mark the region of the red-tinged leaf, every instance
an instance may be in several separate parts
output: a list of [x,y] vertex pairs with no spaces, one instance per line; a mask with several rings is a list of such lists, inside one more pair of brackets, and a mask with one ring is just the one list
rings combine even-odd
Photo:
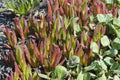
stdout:
[[[28,80],[34,80],[34,79],[30,74]],[[37,78],[37,80],[38,80],[38,79]]]
[[29,63],[31,64],[31,60],[30,53],[26,45],[24,47],[25,55]]
[[83,64],[85,65],[83,66],[87,66],[89,61],[88,60],[88,55],[86,54],[84,54],[83,60],[84,60]]
[[101,1],[98,0],[94,2],[94,3],[96,10],[96,14],[103,14],[103,9],[101,7]]
[[4,33],[6,36],[10,45],[12,45],[12,40],[11,42],[10,35],[11,35],[9,30],[7,25],[6,27],[6,33],[4,30]]
[[16,74],[18,74],[18,76],[21,72],[17,63],[15,61],[14,64]]
[[17,39],[16,35],[14,31],[12,31],[11,34],[10,39],[12,44],[10,45],[15,46],[17,43]]
[[82,46],[80,44],[76,47],[75,51],[75,55],[79,55],[79,54],[82,50]]
[[9,76],[7,76],[5,80],[9,80]]
[[[49,0],[50,6],[51,5],[53,4],[53,0]],[[47,1],[48,1],[48,0],[47,0]]]
[[8,59],[4,54],[4,60],[7,65],[8,63]]
[[22,26],[21,26],[19,18],[16,17],[14,20],[14,22],[19,34],[22,39],[23,40],[24,40],[24,36]]
[[92,54],[92,49],[90,49],[88,56],[90,58]]
[[10,58],[10,59],[13,63],[15,60],[15,56],[14,56],[12,51],[11,50],[8,54]]
[[106,7],[106,4],[102,3],[103,14],[106,14],[108,11]]
[[102,34],[101,32],[102,36],[104,35],[106,31],[106,27],[102,27],[101,30]]
[[24,35],[27,36],[28,32],[29,32],[27,20],[24,20]]
[[59,7],[58,0],[55,0],[54,5],[54,9],[53,9],[55,13],[56,9],[57,11]]
[[[57,57],[57,54],[56,55],[55,51],[51,57],[50,63],[51,61],[50,66],[53,67],[54,67],[55,58]],[[51,54],[52,54],[52,53],[51,52]]]
[[51,21],[52,17],[52,9],[49,1],[47,0],[47,5],[48,3],[47,7],[48,5],[47,11],[48,9],[48,14],[50,18]]
[[10,75],[10,79],[8,80],[14,80],[13,73],[13,71],[11,71]]
[[94,31],[94,35],[93,33],[94,39],[94,41],[96,41],[97,33],[97,26],[95,30]]
[[100,43],[101,43],[99,39],[97,42],[98,47],[100,47]]
[[62,8],[65,0],[59,0],[59,4]]
[[64,13],[64,11],[62,7],[61,8],[60,6],[59,11],[62,16]]
[[41,53],[37,56],[39,56],[39,61],[40,59],[41,64],[43,64],[44,58],[43,54]]
[[72,5],[74,5],[74,2],[76,1],[72,0],[68,0],[68,2]]
[[3,44],[5,48],[11,49],[11,45],[10,47],[9,45],[4,43],[5,44]]
[[53,66],[55,67],[59,64],[62,57],[62,52],[61,52],[59,47],[57,45],[55,48],[56,55],[57,54],[54,61]]
[[36,54],[36,57],[39,53],[39,51],[35,42],[33,42],[34,48],[34,50]]
[[66,15],[69,16],[69,8],[67,2],[66,3],[65,10],[64,10]]
[[7,32],[3,31],[4,33],[8,38],[8,40],[10,36],[10,32],[7,25],[6,27],[6,31]]
[[88,34],[87,36],[86,46],[87,50],[90,44],[91,40],[91,39]]
[[81,44],[84,48],[84,39],[85,31],[82,31],[81,38]]
[[117,17],[119,9],[115,7],[113,7],[113,13],[114,17]]
[[65,63],[66,59],[65,57],[59,64],[62,65]]

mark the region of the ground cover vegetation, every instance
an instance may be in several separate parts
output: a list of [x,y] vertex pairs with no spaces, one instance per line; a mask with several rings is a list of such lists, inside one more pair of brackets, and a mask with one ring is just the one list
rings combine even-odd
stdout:
[[[53,0],[47,0],[47,15],[45,16],[41,14],[39,15],[39,19],[35,19],[31,14],[28,19],[24,16],[29,13],[29,11],[32,7],[31,3],[38,0],[25,0],[25,5],[24,2],[18,5],[13,1],[8,7],[13,9],[14,12],[21,15],[14,18],[15,29],[11,31],[6,27],[6,29],[4,32],[8,40],[8,44],[4,44],[5,47],[9,49],[8,56],[4,56],[4,59],[7,65],[13,67],[13,71],[6,78],[6,80],[63,80],[120,80],[120,9],[119,11],[120,5],[120,0]],[[18,0],[19,2],[22,0]]]

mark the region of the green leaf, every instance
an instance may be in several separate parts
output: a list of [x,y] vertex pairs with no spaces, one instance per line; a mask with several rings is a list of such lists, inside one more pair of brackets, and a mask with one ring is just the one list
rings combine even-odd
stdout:
[[114,80],[120,80],[120,79],[116,74],[113,79]]
[[99,66],[103,67],[102,68],[102,69],[107,70],[107,67],[103,60],[99,60],[101,61],[98,61]]
[[105,19],[106,19],[106,23],[108,23],[113,20],[112,15],[113,14],[106,14]]
[[116,26],[112,24],[110,24],[110,29],[111,27],[112,31],[114,31],[113,35],[115,33],[118,38],[120,38],[120,30],[115,28],[117,27]]
[[110,70],[113,70],[111,71],[116,70],[120,67],[120,64],[116,62],[114,63],[113,64],[110,68]]
[[55,73],[55,77],[56,77],[60,80],[62,80],[66,77],[67,73],[67,69],[63,66],[60,65],[56,66],[54,73]]
[[81,71],[78,75],[77,80],[83,80],[83,77],[84,75]]
[[45,79],[49,80],[50,79],[47,75],[40,73],[38,73],[38,76]]
[[80,20],[78,19],[80,18],[77,17],[73,18],[73,28],[75,36],[76,34],[77,33],[81,31],[80,26],[77,22],[77,20]]
[[105,46],[103,47],[108,46],[110,45],[110,42],[107,36],[105,35],[101,38],[101,42],[102,46]]
[[104,73],[100,78],[96,79],[99,80],[107,80],[106,76],[105,75]]
[[96,66],[96,62],[94,62],[88,66],[84,68],[84,72],[85,70],[86,72],[92,70],[94,70]]
[[109,50],[104,52],[103,56],[107,56],[105,55],[112,57],[116,56],[118,54],[118,50],[116,49],[111,49]]
[[113,70],[113,73],[118,74],[120,75],[120,69],[116,69],[118,70]]
[[98,54],[99,50],[99,48],[97,44],[98,43],[92,42],[90,46],[90,50],[91,48],[93,52]]
[[94,16],[90,16],[90,22],[93,22],[94,20]]
[[97,16],[97,20],[101,23],[106,22],[105,16],[102,14],[98,14]]
[[112,47],[119,50],[120,48],[120,39],[119,38],[115,38],[112,43]]
[[73,28],[75,33],[79,32],[80,31],[81,31],[79,24],[75,23],[74,22]]
[[111,66],[112,65],[114,64],[112,63],[116,62],[110,57],[105,57],[107,58],[104,58],[105,63]]
[[120,19],[118,18],[114,18],[113,20],[113,24],[120,27]]
[[16,53],[15,51],[16,56],[15,54],[16,61],[20,64],[22,59],[22,53],[23,55],[22,50],[20,46],[16,46],[16,51],[15,49]]
[[67,62],[67,66],[70,68],[76,67],[80,62],[80,60],[78,56],[71,56],[69,60]]
[[84,77],[83,80],[90,80],[91,78],[90,74],[88,73],[84,73]]
[[25,76],[26,80],[29,80],[29,77],[33,75],[32,74],[30,66],[26,66]]
[[106,0],[106,4],[113,4],[114,2],[114,0]]

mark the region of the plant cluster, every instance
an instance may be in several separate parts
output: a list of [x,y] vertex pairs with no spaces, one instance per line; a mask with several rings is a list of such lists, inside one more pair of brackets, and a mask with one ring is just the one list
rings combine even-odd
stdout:
[[5,47],[9,49],[8,57],[4,55],[4,59],[7,65],[13,67],[13,72],[11,72],[9,76],[6,77],[7,80],[19,80],[17,79],[26,80],[45,80],[43,79],[50,80],[119,80],[120,78],[120,25],[119,20],[120,22],[120,17],[119,4],[113,0],[55,0],[53,3],[53,0],[47,0],[47,7],[48,12],[47,16],[41,15],[39,15],[40,19],[36,19],[31,15],[29,19],[24,19],[25,16],[19,17],[15,17],[14,21],[15,27],[14,31],[10,31],[6,26],[6,30],[4,32],[8,40],[8,44],[4,44]]
[[[8,9],[7,10],[14,12],[16,15],[21,15],[19,16],[24,15],[28,15],[33,8],[35,8],[35,6],[39,4],[41,1],[42,0],[5,0],[6,5]],[[6,11],[6,9],[4,10],[2,11]]]

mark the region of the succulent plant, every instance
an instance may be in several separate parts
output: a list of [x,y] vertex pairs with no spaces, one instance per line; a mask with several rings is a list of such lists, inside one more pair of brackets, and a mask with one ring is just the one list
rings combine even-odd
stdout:
[[[113,8],[107,8],[110,6],[107,6],[109,2],[107,1],[107,3],[103,0],[54,0],[56,1],[51,0],[47,0],[48,8],[47,7],[48,12],[47,16],[41,15],[39,15],[40,19],[38,20],[36,19],[31,15],[29,19],[25,19],[23,15],[23,17],[16,17],[14,20],[15,26],[15,30],[11,31],[10,32],[8,28],[6,28],[5,34],[8,40],[8,44],[4,44],[5,46],[6,47],[10,49],[9,53],[10,57],[4,56],[4,57],[6,64],[14,66],[13,71],[7,79],[11,78],[11,80],[14,78],[15,80],[20,79],[27,80],[31,79],[32,80],[50,79],[55,80],[53,79],[66,80],[79,80],[81,77],[81,80],[92,80],[96,79],[100,80],[104,79],[105,80],[110,79],[116,78],[114,79],[119,79],[119,44],[119,13],[118,8],[114,7],[116,3],[112,3]],[[112,30],[110,34],[108,30]],[[111,35],[113,36],[115,37],[111,37]],[[111,78],[111,76],[115,77]],[[9,62],[12,61],[12,63]]]

